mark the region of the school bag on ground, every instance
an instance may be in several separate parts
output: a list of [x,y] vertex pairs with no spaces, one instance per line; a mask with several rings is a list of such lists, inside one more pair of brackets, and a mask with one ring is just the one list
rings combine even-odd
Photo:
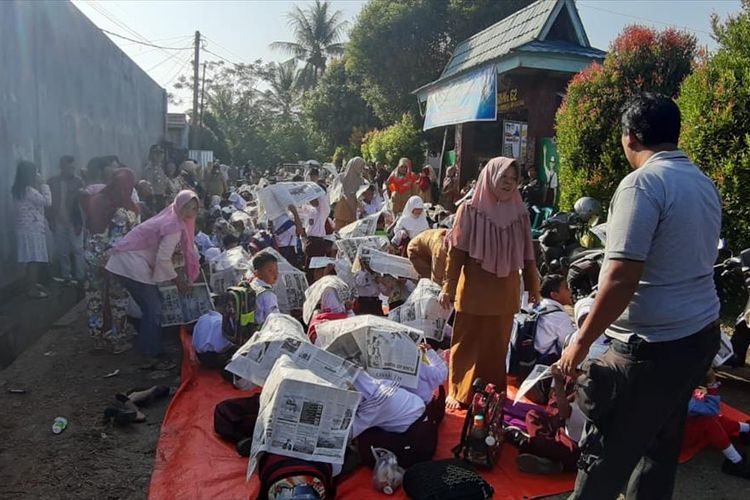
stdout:
[[255,330],[256,290],[250,286],[235,286],[227,288],[227,293],[229,296],[229,305],[226,310],[223,323],[225,336],[236,345],[242,345],[251,337]]
[[263,453],[259,461],[258,468],[260,480],[260,492],[257,500],[273,500],[283,498],[296,498],[333,500],[336,495],[331,464],[310,461],[269,453]]
[[526,376],[537,363],[538,355],[534,348],[534,343],[537,332],[539,320],[542,316],[559,311],[556,309],[547,310],[543,309],[530,311],[522,310],[514,319],[515,324],[510,343],[510,359],[508,369],[508,374]]
[[444,460],[422,462],[413,466],[406,471],[402,485],[406,494],[413,500],[482,500],[491,498],[494,493],[492,486],[479,475],[470,464],[458,459],[448,459]]

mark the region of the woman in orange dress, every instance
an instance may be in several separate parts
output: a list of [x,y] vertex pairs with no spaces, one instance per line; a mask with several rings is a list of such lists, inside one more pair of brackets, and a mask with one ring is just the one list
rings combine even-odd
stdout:
[[406,203],[411,196],[419,194],[418,177],[412,173],[411,166],[411,161],[407,158],[401,158],[396,168],[389,177],[386,183],[391,198],[393,214],[397,216],[402,212]]

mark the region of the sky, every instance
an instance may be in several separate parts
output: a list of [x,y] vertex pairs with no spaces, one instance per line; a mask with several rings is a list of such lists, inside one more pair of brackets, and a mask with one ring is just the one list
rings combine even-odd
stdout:
[[[170,105],[170,112],[182,111],[191,107],[190,91],[175,91],[172,86],[180,75],[191,75],[192,46],[195,31],[199,30],[205,39],[205,48],[214,54],[202,52],[200,56],[206,60],[233,62],[248,62],[260,59],[267,61],[284,61],[290,56],[273,50],[268,46],[275,41],[291,41],[292,37],[286,14],[296,5],[304,9],[311,2],[278,0],[195,0],[191,1],[129,0],[73,0],[73,4],[101,29],[135,40],[169,48],[155,48],[112,35],[108,35],[120,48],[157,82],[183,102]],[[687,30],[696,36],[700,45],[716,48],[711,36],[710,19],[712,12],[724,17],[740,10],[740,0],[578,0],[577,5],[591,45],[605,50],[626,25],[641,24],[660,29],[670,26]],[[363,0],[331,0],[334,9],[342,11],[343,18],[353,24],[358,13],[367,2]]]

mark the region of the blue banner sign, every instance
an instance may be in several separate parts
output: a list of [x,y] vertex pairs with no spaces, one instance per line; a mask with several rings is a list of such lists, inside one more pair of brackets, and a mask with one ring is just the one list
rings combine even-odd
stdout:
[[493,121],[497,119],[497,109],[496,102],[497,98],[496,83],[497,79],[494,65],[473,72],[440,87],[429,94],[427,98],[426,112],[423,130],[427,130],[437,127],[475,121]]

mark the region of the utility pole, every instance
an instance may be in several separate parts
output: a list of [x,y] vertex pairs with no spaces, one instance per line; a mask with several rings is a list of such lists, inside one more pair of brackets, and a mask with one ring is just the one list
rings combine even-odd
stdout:
[[205,86],[205,81],[206,67],[207,63],[205,62],[203,63],[202,78],[201,88],[200,105],[200,113],[199,124],[202,129],[204,122],[204,108]]
[[194,72],[193,83],[193,102],[189,144],[191,149],[195,149],[196,145],[196,137],[198,126],[199,102],[198,104],[199,80],[199,67],[200,45],[200,31],[195,31],[194,50],[194,55],[193,68]]

